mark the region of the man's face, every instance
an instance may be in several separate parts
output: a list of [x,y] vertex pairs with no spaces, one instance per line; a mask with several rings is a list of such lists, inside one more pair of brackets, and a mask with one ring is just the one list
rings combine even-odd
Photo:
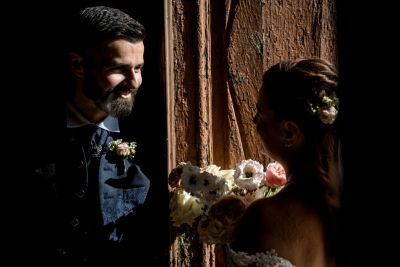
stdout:
[[117,40],[103,44],[98,48],[89,50],[85,58],[84,87],[83,92],[88,98],[92,99],[99,109],[115,117],[121,117],[129,115],[134,104],[134,98],[142,82],[142,76],[141,72],[144,62],[144,46],[143,42],[132,43],[125,40]]

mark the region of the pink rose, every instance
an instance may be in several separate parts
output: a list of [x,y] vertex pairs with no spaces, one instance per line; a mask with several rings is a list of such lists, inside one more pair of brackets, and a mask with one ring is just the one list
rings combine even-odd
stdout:
[[264,182],[267,186],[274,188],[280,187],[286,184],[287,180],[285,171],[283,167],[280,163],[276,162],[272,162],[268,164],[266,172],[266,176]]
[[124,142],[120,144],[116,147],[115,153],[119,156],[125,157],[130,155],[130,147],[128,143]]
[[329,107],[328,109],[324,109],[320,111],[319,117],[321,121],[325,124],[332,124],[335,120],[337,116],[338,111],[334,108],[336,107]]

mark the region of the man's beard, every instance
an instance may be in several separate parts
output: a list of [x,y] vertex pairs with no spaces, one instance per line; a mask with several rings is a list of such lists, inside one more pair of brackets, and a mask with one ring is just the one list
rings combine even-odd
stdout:
[[91,75],[86,75],[85,79],[85,83],[84,92],[85,96],[93,100],[98,108],[114,117],[120,118],[128,116],[131,112],[134,105],[134,101],[135,97],[137,91],[131,90],[131,97],[127,98],[115,97],[115,93],[117,93],[120,91],[127,91],[131,89],[122,84],[116,86],[116,87],[105,90],[98,85]]
[[[134,100],[136,93],[136,91],[131,93],[131,97],[128,99],[119,97],[110,101],[108,105],[109,105],[109,114],[112,116],[117,117],[119,118],[128,116],[131,112],[134,105]],[[113,95],[115,94],[110,94]]]

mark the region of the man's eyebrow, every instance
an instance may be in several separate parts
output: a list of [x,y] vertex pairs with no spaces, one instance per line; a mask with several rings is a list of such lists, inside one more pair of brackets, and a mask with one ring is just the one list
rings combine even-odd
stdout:
[[133,65],[129,63],[125,63],[111,60],[112,61],[108,61],[104,62],[103,67],[107,69],[112,68],[124,68],[129,67],[129,68],[133,67],[134,68],[139,68],[137,67],[143,68],[144,64],[144,62],[136,64]]
[[144,64],[144,62],[141,63],[137,64],[136,63],[135,67],[139,67],[143,68]]

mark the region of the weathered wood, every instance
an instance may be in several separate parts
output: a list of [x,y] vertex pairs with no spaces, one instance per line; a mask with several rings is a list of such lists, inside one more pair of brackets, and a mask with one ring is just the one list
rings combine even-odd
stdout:
[[[167,79],[167,101],[168,105],[169,171],[181,161],[188,161],[199,166],[203,166],[213,163],[224,168],[234,168],[240,160],[251,158],[266,164],[271,160],[262,153],[262,145],[257,135],[252,121],[256,111],[256,100],[263,72],[269,67],[281,60],[301,57],[320,56],[337,64],[336,29],[336,13],[335,0],[304,0],[294,1],[272,0],[166,0],[166,35],[165,39],[168,70]],[[204,266],[211,267],[216,265],[212,246],[207,246],[199,241],[195,231],[188,233],[171,227],[171,266]]]

